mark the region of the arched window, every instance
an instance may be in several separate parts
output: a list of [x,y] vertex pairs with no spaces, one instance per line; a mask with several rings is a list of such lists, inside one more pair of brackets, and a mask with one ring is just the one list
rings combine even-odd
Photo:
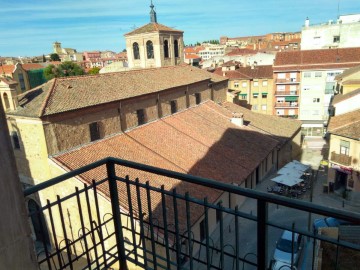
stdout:
[[37,246],[42,247],[44,242],[50,247],[50,243],[49,236],[44,216],[40,209],[39,205],[32,199],[31,198],[28,202],[28,207],[29,213],[31,220],[32,225],[34,234],[35,234],[35,241],[37,242]]
[[153,59],[154,57],[154,53],[152,40],[151,42],[150,40],[146,42],[147,56],[148,59]]
[[134,58],[135,60],[140,59],[139,47],[138,43],[134,42],[136,43],[133,43],[133,50]]
[[8,96],[5,92],[3,95],[4,104],[5,108],[4,109],[6,110],[10,108],[10,105],[9,101]]
[[168,40],[165,40],[164,43],[163,47],[164,45],[164,56],[165,58],[169,58],[169,53]]
[[174,43],[174,57],[179,57],[179,53],[178,40],[175,40]]
[[20,149],[20,143],[18,135],[18,133],[14,131],[11,133],[12,141],[13,139],[13,144],[15,149]]

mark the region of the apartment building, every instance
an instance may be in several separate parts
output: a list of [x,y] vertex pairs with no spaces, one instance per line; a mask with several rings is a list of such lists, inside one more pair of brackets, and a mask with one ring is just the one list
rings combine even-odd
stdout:
[[301,32],[302,39],[301,40],[301,49],[304,50],[327,49],[332,48],[341,48],[360,47],[360,38],[359,34],[360,30],[360,14],[353,14],[349,15],[341,15],[336,21],[330,20],[326,22],[318,24],[310,24],[310,20],[308,17],[305,21],[305,24]]
[[295,117],[302,121],[303,136],[323,136],[326,131],[326,125],[329,115],[329,108],[330,102],[335,90],[335,77],[347,69],[356,66],[360,64],[360,48],[344,48],[338,49],[311,50],[291,52],[279,52],[275,59],[274,66],[275,96],[276,102],[274,112],[278,116]]
[[206,60],[210,59],[214,57],[223,56],[225,53],[225,46],[223,45],[205,44],[203,44],[201,45],[205,48],[201,50],[199,50],[198,55],[203,59],[201,60]]

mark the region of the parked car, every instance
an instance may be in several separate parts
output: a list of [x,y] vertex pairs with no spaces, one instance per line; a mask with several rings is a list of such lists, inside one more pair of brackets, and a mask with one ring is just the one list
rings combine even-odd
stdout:
[[297,270],[296,266],[291,267],[291,265],[284,262],[272,260],[270,266],[269,270]]
[[[301,254],[303,246],[303,236],[300,234],[285,230],[282,234],[280,238],[276,243],[276,248],[274,252],[273,259],[274,261],[273,268],[276,264],[280,269],[286,269],[288,267],[281,268],[283,265],[287,265],[291,268],[291,263],[294,267],[298,264]],[[277,267],[273,269],[278,269]]]
[[341,225],[350,225],[353,223],[346,221],[342,220],[331,217],[326,217],[328,218],[323,218],[315,219],[313,223],[313,229],[315,233],[317,233],[319,228],[328,227],[338,227]]

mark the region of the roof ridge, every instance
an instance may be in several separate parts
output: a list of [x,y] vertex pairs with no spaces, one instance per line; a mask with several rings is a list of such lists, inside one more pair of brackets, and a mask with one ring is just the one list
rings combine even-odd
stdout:
[[39,117],[43,116],[47,105],[51,95],[54,90],[55,86],[55,85],[57,78],[55,78],[53,79],[53,83],[51,87],[51,88],[48,93],[42,104],[40,112]]

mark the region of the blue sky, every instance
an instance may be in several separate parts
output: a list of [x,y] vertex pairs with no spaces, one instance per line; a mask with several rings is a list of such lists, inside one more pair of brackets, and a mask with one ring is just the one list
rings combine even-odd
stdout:
[[[61,42],[63,47],[74,48],[79,51],[94,50],[112,50],[120,53],[125,47],[124,34],[149,22],[150,0],[16,0],[0,0],[0,24],[1,28],[0,49],[0,56],[32,56],[52,53],[52,42],[57,41]],[[349,14],[360,13],[360,0],[250,0],[181,0],[177,1],[165,0],[154,0],[159,23],[184,31],[185,44],[212,39],[219,39],[223,34],[230,37],[265,34],[272,32],[300,31],[306,17],[310,17],[310,23],[320,23],[337,18],[338,2],[340,3],[340,14]]]

